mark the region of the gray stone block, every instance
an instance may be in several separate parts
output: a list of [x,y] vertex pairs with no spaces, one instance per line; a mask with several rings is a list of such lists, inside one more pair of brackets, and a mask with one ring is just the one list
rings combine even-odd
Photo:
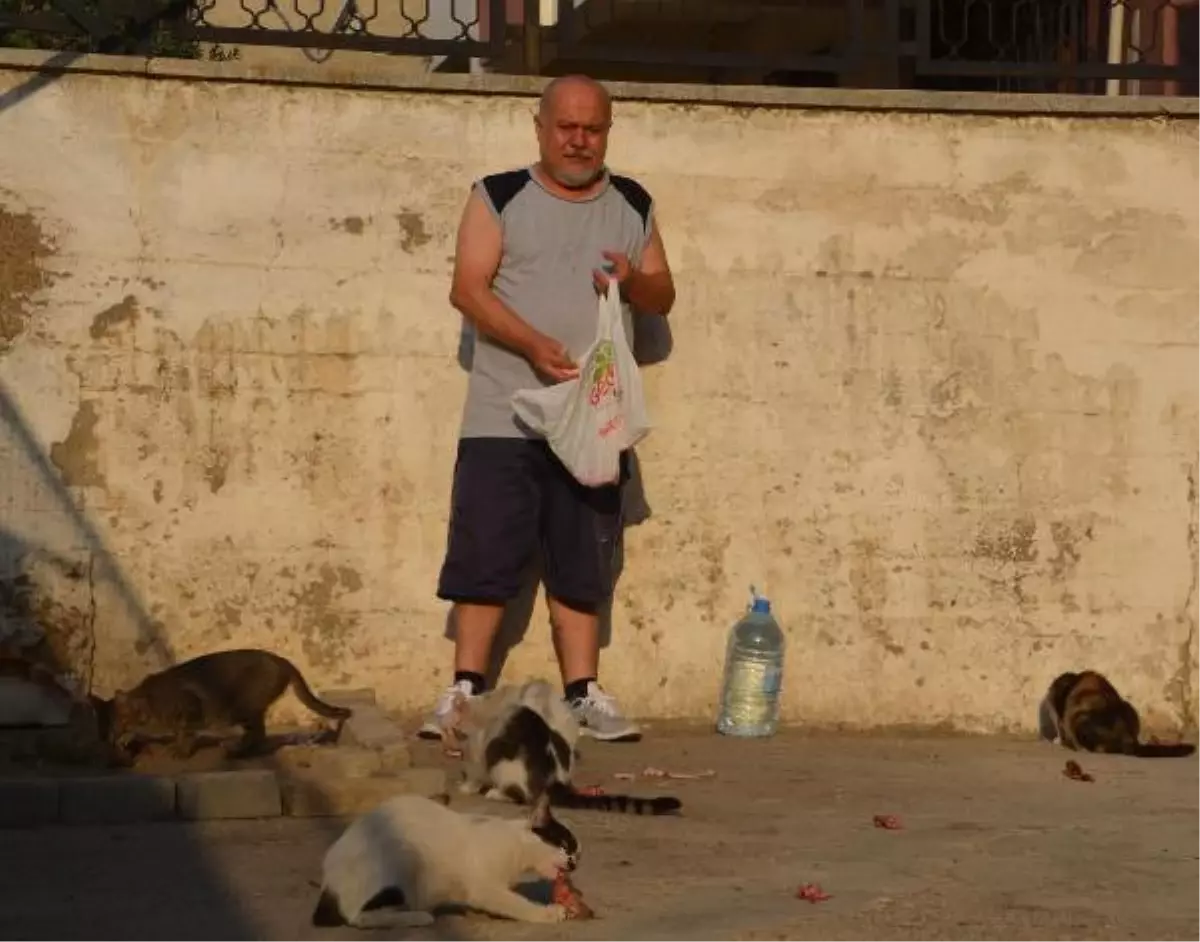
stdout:
[[132,774],[63,779],[60,784],[60,821],[65,824],[105,824],[128,823],[171,819],[175,816],[176,800],[176,787],[173,779],[164,777]]
[[310,776],[286,779],[280,784],[285,814],[296,817],[345,816],[362,814],[391,797],[401,794],[417,794],[433,798],[447,793],[447,778],[444,770],[432,768],[409,768],[394,775],[359,778],[321,778]]
[[376,706],[376,698],[373,688],[340,688],[322,691],[317,694],[322,700],[335,705],[353,709],[360,705]]
[[382,746],[374,750],[379,758],[379,774],[386,775],[397,774],[412,767],[412,757],[408,744],[404,742],[395,742],[388,745]]
[[375,749],[384,749],[406,745],[406,738],[402,729],[377,707],[369,704],[356,705],[354,715],[347,720],[342,732],[342,739],[346,744]]
[[279,784],[275,772],[268,770],[242,770],[190,774],[180,777],[177,782],[177,807],[179,816],[184,819],[251,818],[275,817],[282,813]]
[[323,778],[344,777],[362,777],[377,774],[382,770],[382,753],[377,750],[338,745],[333,747],[290,746],[279,749],[273,756],[275,766],[281,775],[292,776],[315,776]]
[[0,827],[35,827],[54,823],[59,820],[60,785],[55,779],[30,777],[0,779]]
[[422,768],[411,768],[397,774],[394,779],[402,784],[407,793],[433,798],[447,795],[449,785],[446,771],[438,768],[424,767]]

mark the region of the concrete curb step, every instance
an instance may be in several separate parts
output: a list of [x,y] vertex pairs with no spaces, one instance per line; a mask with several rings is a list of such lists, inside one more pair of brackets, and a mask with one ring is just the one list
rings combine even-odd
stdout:
[[133,774],[70,778],[0,778],[0,828],[44,826],[50,824],[79,825],[139,823],[170,820],[244,819],[248,818],[336,816],[359,814],[395,794],[443,795],[448,790],[445,771],[432,768],[408,768],[386,776],[335,778],[286,774],[264,769],[192,773],[176,777]]
[[448,793],[447,773],[437,768],[413,768],[405,733],[377,707],[372,689],[324,691],[321,696],[330,702],[352,707],[356,712],[343,729],[343,746],[282,750],[277,755],[280,768],[190,773],[177,776],[130,774],[61,778],[20,777],[0,778],[0,828],[28,827],[52,824],[109,824],[180,820],[243,819],[248,818],[338,816],[360,814],[395,794],[418,794],[433,797]]

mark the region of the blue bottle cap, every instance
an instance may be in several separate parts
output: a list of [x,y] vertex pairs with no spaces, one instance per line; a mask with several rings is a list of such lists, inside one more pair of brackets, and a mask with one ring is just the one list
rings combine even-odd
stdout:
[[770,613],[770,603],[768,599],[763,597],[756,597],[753,602],[751,611],[757,613]]

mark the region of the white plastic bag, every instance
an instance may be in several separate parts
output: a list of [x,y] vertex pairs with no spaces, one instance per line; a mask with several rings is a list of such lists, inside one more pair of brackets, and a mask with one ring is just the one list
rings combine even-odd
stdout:
[[600,296],[596,339],[579,363],[580,377],[539,389],[517,391],[510,400],[518,417],[536,432],[544,436],[553,452],[576,479],[589,488],[614,483],[619,479],[620,453],[641,441],[650,431],[639,371],[625,332],[618,287],[611,282],[608,291]]

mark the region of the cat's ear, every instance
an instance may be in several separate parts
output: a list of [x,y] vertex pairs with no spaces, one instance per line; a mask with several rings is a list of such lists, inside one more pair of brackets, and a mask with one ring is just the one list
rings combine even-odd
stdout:
[[550,809],[550,801],[548,792],[543,792],[539,798],[534,802],[529,819],[529,827],[533,829],[544,827],[551,821],[552,817]]

